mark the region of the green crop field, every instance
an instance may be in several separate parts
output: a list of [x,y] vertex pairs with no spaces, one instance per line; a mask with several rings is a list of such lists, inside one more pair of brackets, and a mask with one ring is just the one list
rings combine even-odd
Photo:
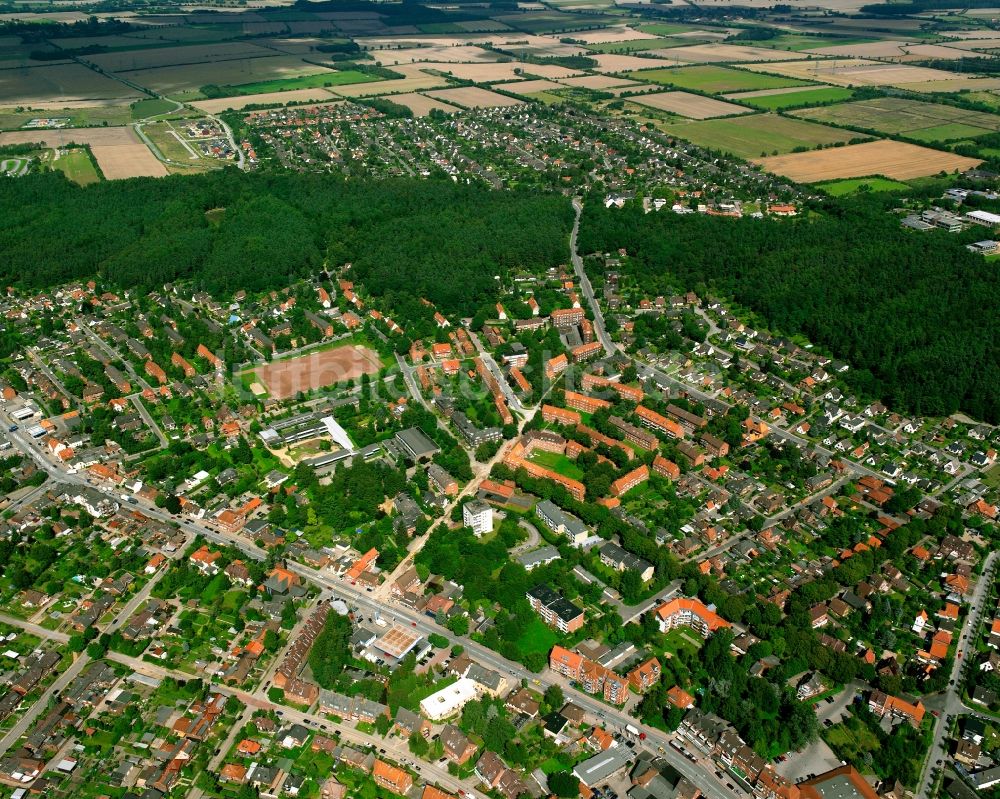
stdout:
[[647,70],[631,73],[630,77],[647,81],[710,93],[749,91],[762,89],[807,86],[808,82],[797,79],[739,70],[710,65],[699,65],[674,68]]
[[292,78],[264,80],[251,83],[228,86],[224,88],[241,95],[248,95],[271,92],[345,85],[378,81],[382,78],[353,70],[333,71]]
[[667,36],[701,29],[693,26],[687,25],[664,23],[651,23],[634,26],[636,30],[656,36]]
[[839,197],[862,192],[883,192],[907,190],[911,188],[908,184],[881,177],[867,177],[825,182],[812,185],[835,197]]
[[832,36],[813,36],[790,33],[771,39],[756,41],[742,41],[738,43],[755,46],[796,52],[827,47],[840,47],[868,43],[876,40],[868,38],[840,38]]
[[853,96],[853,91],[849,89],[838,87],[815,89],[805,89],[801,91],[749,97],[736,96],[728,99],[737,99],[759,108],[774,111],[818,103],[835,102],[850,100]]
[[676,39],[636,39],[626,41],[601,43],[597,44],[587,45],[587,49],[596,53],[614,53],[635,52],[673,47],[689,43]]
[[688,122],[667,123],[658,126],[663,130],[700,146],[721,150],[743,158],[755,158],[767,155],[789,153],[801,147],[809,148],[843,142],[856,138],[857,134],[818,124],[802,124],[802,121],[769,114],[758,114],[750,116]]
[[962,109],[942,104],[886,97],[801,110],[793,113],[798,117],[819,122],[872,130],[882,133],[900,135],[924,142],[947,141],[974,137],[1000,130],[1000,115]]
[[[134,102],[130,107],[132,120],[141,120],[152,116],[156,116],[174,111],[177,107],[177,104],[171,101],[159,98],[151,98]],[[185,109],[179,109],[182,113]]]

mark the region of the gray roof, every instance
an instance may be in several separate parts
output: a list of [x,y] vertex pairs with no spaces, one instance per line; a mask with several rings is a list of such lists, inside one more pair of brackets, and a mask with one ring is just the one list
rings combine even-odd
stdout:
[[574,775],[588,787],[596,785],[605,780],[628,765],[631,759],[631,750],[623,746],[618,746],[601,753],[578,764],[573,771]]

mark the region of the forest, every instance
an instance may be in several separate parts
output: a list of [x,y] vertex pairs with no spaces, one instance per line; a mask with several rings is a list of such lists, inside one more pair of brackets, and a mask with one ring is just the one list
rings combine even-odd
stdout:
[[469,314],[498,296],[496,276],[520,266],[553,266],[565,260],[572,210],[564,198],[509,192],[501,193],[439,181],[348,182],[333,176],[288,173],[247,175],[232,169],[202,175],[104,182],[81,188],[54,172],[9,182],[0,196],[0,213],[6,221],[0,233],[0,281],[31,290],[100,274],[109,284],[148,290],[184,279],[215,295],[224,296],[239,289],[254,292],[283,287],[324,267],[353,263],[352,275],[374,293],[403,292],[432,300],[443,312]]
[[580,231],[581,252],[605,252],[625,248],[630,256],[623,267],[651,297],[683,289],[730,298],[762,315],[774,332],[803,335],[853,368],[844,377],[861,396],[878,398],[900,411],[939,416],[960,410],[993,422],[1000,420],[1000,358],[997,347],[1000,319],[994,311],[1000,298],[1000,276],[995,265],[969,253],[960,239],[945,233],[916,234],[902,229],[897,218],[876,199],[857,197],[848,202],[827,202],[795,220],[734,220],[695,215],[644,214],[639,206],[607,211],[600,202],[588,202]]

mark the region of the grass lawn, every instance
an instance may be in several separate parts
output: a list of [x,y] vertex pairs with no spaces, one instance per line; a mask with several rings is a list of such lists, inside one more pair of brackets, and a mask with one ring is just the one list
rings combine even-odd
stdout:
[[727,99],[739,99],[751,105],[764,109],[774,111],[816,103],[837,102],[849,100],[853,97],[853,91],[842,87],[832,87],[821,89],[806,89],[802,91],[741,98],[738,96]]
[[967,138],[974,138],[989,134],[993,131],[987,129],[962,123],[946,123],[941,125],[933,126],[910,132],[904,135],[922,142],[947,142]]
[[790,78],[740,70],[711,65],[700,65],[672,68],[646,70],[630,73],[628,77],[681,88],[712,93],[747,91],[763,89],[792,87],[810,85],[806,81]]
[[698,641],[698,634],[691,630],[683,627],[671,630],[663,636],[663,645],[664,651],[672,653],[678,653],[682,651],[686,651],[693,654],[701,647],[693,645],[691,641]]
[[558,640],[558,634],[539,619],[535,619],[527,628],[517,643],[521,653],[528,654],[534,652],[547,653]]
[[823,736],[826,741],[842,759],[852,763],[864,763],[864,753],[875,751],[880,748],[879,742],[872,732],[862,723],[852,718],[845,723],[835,725],[826,730]]
[[87,151],[81,147],[63,151],[58,159],[53,158],[50,151],[48,163],[50,169],[63,172],[68,179],[82,186],[100,182],[100,177]]
[[264,80],[250,83],[226,86],[225,88],[239,95],[247,95],[272,92],[325,87],[381,81],[380,77],[352,70],[332,71],[292,78]]
[[690,141],[697,145],[724,151],[743,158],[754,158],[768,155],[789,153],[799,148],[811,149],[820,144],[826,145],[858,138],[858,134],[815,123],[802,125],[802,120],[791,119],[771,114],[759,114],[734,118],[672,123],[658,123],[658,127],[668,133]]
[[538,451],[532,455],[531,460],[556,472],[564,476],[572,479],[579,480],[583,477],[583,471],[572,461],[565,456],[565,455],[543,451]]
[[908,190],[912,187],[905,183],[880,177],[869,177],[865,178],[847,179],[813,184],[818,188],[831,195],[837,197],[845,196],[863,191],[880,192]]
[[984,473],[982,478],[983,482],[992,488],[1000,487],[1000,464],[994,466]]

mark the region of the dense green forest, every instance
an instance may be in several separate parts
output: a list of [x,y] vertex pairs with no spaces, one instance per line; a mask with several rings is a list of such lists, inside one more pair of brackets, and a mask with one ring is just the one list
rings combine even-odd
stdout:
[[819,214],[791,220],[727,220],[698,215],[644,214],[638,206],[608,211],[598,202],[588,203],[580,233],[581,252],[608,252],[624,246],[631,257],[625,267],[652,297],[684,288],[728,296],[760,313],[777,332],[803,335],[853,366],[846,378],[862,395],[881,398],[900,410],[933,415],[961,410],[990,421],[1000,421],[1000,356],[998,352],[1000,276],[995,265],[967,252],[960,239],[945,233],[919,234],[901,229],[898,218],[873,199],[854,198],[849,202],[827,202]]
[[228,169],[200,176],[103,182],[83,189],[52,172],[7,182],[0,196],[0,214],[5,221],[0,234],[0,279],[5,284],[35,289],[96,274],[119,286],[150,289],[184,278],[220,296],[241,289],[259,291],[283,286],[322,267],[354,263],[354,277],[376,294],[393,291],[428,297],[445,312],[471,313],[498,294],[494,276],[516,266],[552,266],[564,261],[573,212],[565,198],[493,191],[434,181],[348,182],[333,176],[288,173],[250,176]]

